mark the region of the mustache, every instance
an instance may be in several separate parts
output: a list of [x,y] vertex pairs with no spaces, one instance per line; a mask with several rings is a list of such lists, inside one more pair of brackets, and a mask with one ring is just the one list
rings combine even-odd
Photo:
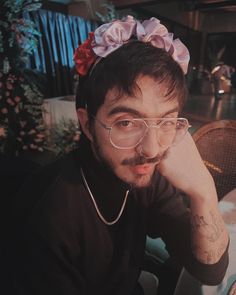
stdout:
[[148,164],[152,163],[155,164],[159,163],[162,159],[166,158],[167,152],[165,152],[161,155],[158,155],[152,158],[146,158],[142,156],[137,156],[129,159],[125,159],[122,161],[122,165],[129,165],[134,166],[139,165]]

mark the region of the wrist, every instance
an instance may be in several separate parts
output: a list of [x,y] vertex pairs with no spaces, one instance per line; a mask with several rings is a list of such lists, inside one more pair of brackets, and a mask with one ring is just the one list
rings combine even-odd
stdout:
[[206,206],[214,204],[214,203],[218,205],[218,198],[217,194],[216,189],[211,189],[213,190],[207,190],[199,192],[200,191],[194,191],[189,193],[189,196],[191,204],[202,205]]
[[188,194],[191,200],[198,202],[211,202],[214,200],[218,202],[218,198],[216,189],[214,181],[212,177],[210,177],[204,180],[197,186],[190,188]]

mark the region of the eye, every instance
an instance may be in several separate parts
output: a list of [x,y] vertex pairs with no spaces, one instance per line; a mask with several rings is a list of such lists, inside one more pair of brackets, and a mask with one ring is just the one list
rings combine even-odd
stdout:
[[123,121],[119,121],[115,123],[115,126],[118,128],[131,128],[135,126],[134,122],[130,120],[121,120]]
[[171,127],[176,125],[176,121],[172,120],[167,120],[165,121],[164,121],[162,125],[164,126],[162,127]]
[[175,125],[176,123],[176,121],[166,121],[165,120],[164,125],[171,126]]
[[176,127],[176,120],[166,120],[160,125],[162,126],[160,126],[163,131],[173,131]]
[[178,129],[182,129],[186,127],[187,126],[187,122],[186,121],[178,120],[176,123],[176,128]]

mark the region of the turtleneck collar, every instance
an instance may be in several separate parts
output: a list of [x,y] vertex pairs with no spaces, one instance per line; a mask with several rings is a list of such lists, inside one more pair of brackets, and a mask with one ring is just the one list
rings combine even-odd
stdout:
[[107,220],[110,220],[116,217],[123,203],[125,196],[126,192],[129,188],[129,185],[120,179],[107,167],[102,163],[97,160],[92,150],[90,143],[87,139],[83,138],[80,143],[80,146],[78,152],[78,156],[80,159],[81,166],[91,191],[101,212],[102,212]]

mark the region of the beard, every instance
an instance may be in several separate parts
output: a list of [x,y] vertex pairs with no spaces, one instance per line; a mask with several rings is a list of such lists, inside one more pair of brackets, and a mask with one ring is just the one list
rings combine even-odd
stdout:
[[[116,166],[112,159],[108,159],[103,152],[101,147],[99,144],[96,136],[93,131],[93,140],[92,149],[96,159],[97,159],[103,168],[107,169],[110,173],[114,175],[126,183],[132,188],[139,188],[139,189],[143,188],[148,187],[152,184],[153,176],[154,176],[156,167],[154,169],[153,173],[150,175],[136,175],[135,180],[133,181],[128,180],[125,176],[126,175],[121,175],[124,177],[121,177],[115,173],[116,169],[115,170]],[[125,158],[127,159],[122,160],[121,165],[126,166],[132,166],[148,164],[152,164],[156,166],[159,164],[162,159],[166,157],[167,151],[165,151],[162,155],[158,155],[152,158],[146,158],[138,154],[130,158]]]

